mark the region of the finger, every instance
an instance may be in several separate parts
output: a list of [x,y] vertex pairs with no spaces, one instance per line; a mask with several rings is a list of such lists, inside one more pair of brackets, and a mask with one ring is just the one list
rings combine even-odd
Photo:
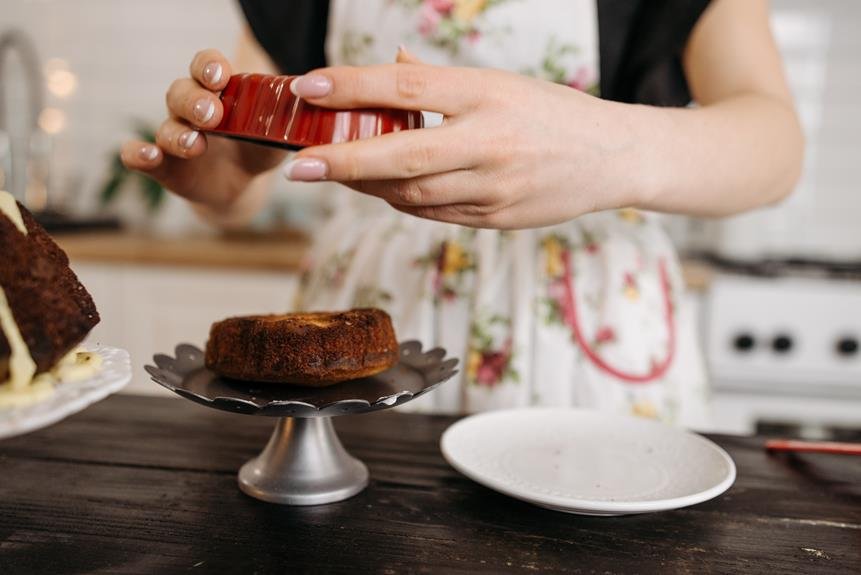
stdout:
[[191,77],[201,85],[211,90],[218,91],[222,90],[226,86],[232,71],[229,61],[218,50],[210,49],[197,52],[190,65],[189,70]]
[[217,96],[212,92],[201,87],[196,81],[189,78],[177,79],[172,83],[166,95],[166,101],[168,109],[171,115],[185,120],[197,127],[215,127],[220,123],[223,113],[223,107]]
[[339,181],[405,179],[472,167],[475,151],[468,148],[454,127],[440,127],[432,129],[404,131],[356,141],[306,148],[284,167],[284,175],[291,180],[304,181],[325,179]]
[[410,179],[352,182],[346,184],[363,193],[380,198],[394,205],[405,206],[439,206],[451,204],[470,204],[472,213],[479,215],[490,210],[489,206],[492,200],[476,174],[469,170],[458,170]]
[[197,157],[203,154],[206,149],[206,139],[200,132],[175,119],[171,118],[162,123],[156,134],[156,143],[163,153],[187,159]]
[[468,111],[477,105],[485,88],[484,71],[479,69],[443,67],[420,64],[405,64],[401,63],[362,67],[333,67],[317,70],[293,80],[290,87],[294,94],[321,106],[339,109],[371,107],[380,107],[439,112],[448,115],[455,115]]
[[133,140],[124,143],[121,148],[120,155],[122,162],[127,168],[138,171],[148,172],[156,169],[161,163],[163,159],[163,155],[160,149],[155,144],[138,140]]
[[148,142],[133,140],[124,143],[121,148],[121,160],[127,168],[144,174],[169,187],[174,173],[175,162],[183,161],[164,154],[157,145]]
[[515,227],[505,216],[503,211],[496,211],[485,213],[476,213],[473,206],[466,204],[449,204],[438,206],[407,206],[395,204],[390,204],[397,210],[420,218],[476,228],[511,229]]

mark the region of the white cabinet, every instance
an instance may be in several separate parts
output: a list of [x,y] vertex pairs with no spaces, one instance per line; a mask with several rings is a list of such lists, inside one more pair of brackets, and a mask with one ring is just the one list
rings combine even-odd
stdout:
[[224,269],[193,269],[173,267],[103,264],[73,261],[71,265],[94,298],[102,319],[90,335],[89,341],[124,348],[130,352],[134,370],[133,380],[125,391],[130,393],[153,394],[170,394],[150,380],[142,366],[152,363],[154,353],[172,353],[174,344],[187,342],[204,347],[211,323],[229,316],[259,313],[279,313],[292,311],[299,277],[291,273],[255,272]]

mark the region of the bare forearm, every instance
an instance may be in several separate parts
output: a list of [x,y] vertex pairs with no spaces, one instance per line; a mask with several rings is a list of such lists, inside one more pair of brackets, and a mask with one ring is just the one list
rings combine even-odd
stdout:
[[638,206],[650,210],[700,216],[720,216],[733,214],[779,201],[791,191],[799,178],[803,151],[803,137],[794,111],[786,101],[768,95],[753,94],[736,96],[702,108],[686,109],[640,108],[638,125],[643,139],[645,193]]

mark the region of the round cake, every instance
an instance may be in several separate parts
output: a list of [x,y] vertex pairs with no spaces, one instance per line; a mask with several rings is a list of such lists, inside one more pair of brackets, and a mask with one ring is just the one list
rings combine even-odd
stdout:
[[390,316],[380,309],[355,309],[343,312],[321,312],[233,317],[214,323],[206,346],[205,363],[207,368],[224,377],[241,380],[291,384],[318,387],[377,374],[393,366],[398,361],[399,349]]

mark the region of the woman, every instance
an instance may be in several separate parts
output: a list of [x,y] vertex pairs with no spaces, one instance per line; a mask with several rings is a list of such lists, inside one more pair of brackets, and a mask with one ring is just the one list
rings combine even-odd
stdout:
[[223,113],[216,94],[236,70],[303,74],[290,88],[312,103],[333,108],[392,107],[438,112],[441,126],[362,141],[304,149],[288,161],[282,171],[289,180],[340,182],[362,193],[333,193],[335,215],[317,237],[302,304],[305,308],[332,309],[375,304],[391,311],[400,336],[440,345],[465,358],[462,377],[427,397],[418,407],[453,412],[526,404],[580,405],[701,424],[705,378],[676,258],[652,211],[718,217],[781,200],[799,177],[803,139],[770,32],[766,0],[351,0],[241,1],[250,29],[233,64],[212,49],[198,53],[190,67],[191,77],[175,81],[166,94],[171,117],[160,127],[155,145],[128,141],[123,150],[125,165],[148,174],[194,203],[205,217],[222,226],[242,226],[265,202],[268,175],[285,159],[282,152],[200,134],[196,128],[217,126]]

